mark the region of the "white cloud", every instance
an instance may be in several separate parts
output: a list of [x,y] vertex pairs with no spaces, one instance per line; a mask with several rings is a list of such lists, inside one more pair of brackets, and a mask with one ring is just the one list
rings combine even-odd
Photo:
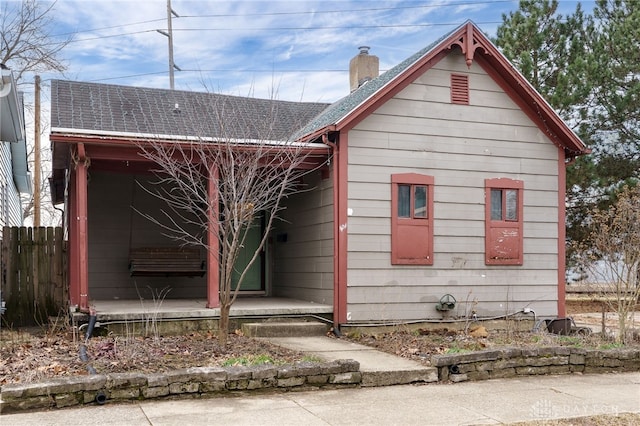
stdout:
[[[180,17],[173,17],[174,61],[184,72],[175,71],[176,88],[186,90],[205,90],[205,84],[210,90],[243,95],[252,92],[257,96],[267,96],[274,87],[278,87],[279,99],[333,102],[348,93],[348,61],[358,52],[357,46],[371,45],[371,53],[379,56],[382,70],[388,69],[468,19],[478,22],[501,21],[501,14],[517,9],[517,2],[479,2],[433,0],[429,2],[403,1],[219,1],[172,0],[172,7]],[[168,55],[167,38],[155,31],[167,27],[166,0],[126,1],[58,0],[55,7],[58,34],[79,31],[63,54],[69,62],[68,78],[117,84],[168,88]],[[495,26],[481,28],[491,34],[495,32]]]

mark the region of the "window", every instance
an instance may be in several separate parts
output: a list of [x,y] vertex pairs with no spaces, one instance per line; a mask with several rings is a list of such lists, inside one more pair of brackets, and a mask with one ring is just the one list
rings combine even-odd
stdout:
[[523,181],[502,178],[485,180],[486,213],[485,222],[485,264],[490,265],[523,265],[523,239],[522,235],[523,225]]
[[518,189],[502,189],[490,188],[491,198],[491,221],[506,221],[513,222],[518,220]]
[[403,218],[409,218],[413,219],[420,218],[427,218],[427,210],[426,206],[427,200],[427,185],[407,184],[398,184],[398,200],[397,204],[398,212],[398,217]]
[[413,173],[392,175],[392,206],[391,247],[391,264],[420,264],[429,265],[433,264],[433,177]]

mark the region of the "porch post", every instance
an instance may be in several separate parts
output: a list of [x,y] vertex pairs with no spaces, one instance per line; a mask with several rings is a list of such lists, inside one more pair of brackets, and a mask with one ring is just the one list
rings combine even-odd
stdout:
[[347,204],[348,200],[347,193],[348,188],[347,181],[348,164],[347,160],[348,133],[345,131],[341,131],[338,137],[337,144],[333,144],[333,153],[334,157],[333,166],[333,196],[334,210],[333,214],[334,224],[334,281],[333,314],[334,326],[347,323],[349,318],[347,310],[347,243],[348,239],[347,230],[348,219],[347,210]]
[[87,204],[88,200],[87,187],[87,170],[89,161],[86,155],[85,148],[83,143],[77,144],[77,155],[75,159],[75,200],[72,221],[76,222],[75,227],[76,231],[72,244],[76,246],[76,259],[77,265],[76,270],[77,274],[76,281],[76,285],[79,291],[79,307],[81,311],[88,312],[89,308],[88,279],[88,238],[87,219],[88,209]]
[[69,269],[69,301],[71,306],[78,306],[80,302],[79,271],[78,258],[78,249],[76,241],[78,229],[76,217],[77,213],[76,208],[77,204],[76,195],[76,175],[75,170],[71,170],[69,174],[68,191],[68,207],[67,224],[69,231],[69,251],[68,255]]
[[209,212],[208,221],[208,239],[207,262],[207,308],[215,308],[219,307],[219,221],[218,192],[217,188],[218,176],[219,178],[217,165],[213,164],[209,166],[208,193]]

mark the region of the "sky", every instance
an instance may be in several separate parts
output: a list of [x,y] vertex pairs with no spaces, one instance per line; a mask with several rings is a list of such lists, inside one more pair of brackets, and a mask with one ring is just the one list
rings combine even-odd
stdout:
[[[503,21],[503,14],[518,11],[518,0],[331,0],[317,1],[295,0],[171,0],[171,8],[178,15],[172,17],[174,63],[183,71],[174,70],[175,89],[292,101],[334,102],[349,93],[349,60],[358,53],[358,46],[370,46],[370,53],[379,57],[382,73],[471,19],[490,37],[495,37],[497,28]],[[48,134],[50,80],[61,79],[140,87],[169,88],[168,38],[157,30],[168,31],[167,0],[56,0],[51,13],[51,27],[45,29],[53,40],[71,39],[59,55],[68,68],[64,73],[42,73],[41,109],[42,134]],[[33,143],[33,76],[26,74],[19,88],[25,92],[28,145]],[[561,14],[572,13],[579,2],[572,0],[559,0]],[[43,143],[43,175],[47,176],[49,151],[48,143]],[[5,6],[16,6],[19,0],[0,0],[0,14]],[[594,0],[580,1],[584,10],[590,13],[594,6]],[[35,0],[49,6],[52,0]]]
[[[333,102],[349,93],[348,63],[362,45],[370,46],[370,54],[379,56],[381,73],[470,19],[492,38],[504,15],[517,10],[519,2],[510,0],[334,1],[267,1],[171,0],[171,8],[178,16],[172,17],[174,63],[183,71],[174,70],[176,90],[202,91],[294,101]],[[68,68],[65,73],[42,75],[45,86],[50,79],[63,79],[142,87],[169,88],[168,38],[156,30],[168,31],[167,0],[58,0],[53,11],[53,27],[48,31],[56,40],[71,36],[71,43],[60,53]],[[561,11],[574,12],[577,1],[560,0]],[[583,9],[593,9],[593,1],[582,1]]]

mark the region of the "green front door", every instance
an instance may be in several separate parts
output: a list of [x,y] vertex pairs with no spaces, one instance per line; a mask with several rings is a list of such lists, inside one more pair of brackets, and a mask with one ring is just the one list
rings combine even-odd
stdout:
[[[234,267],[234,271],[232,279],[234,290],[236,287],[239,279],[242,272],[246,267],[259,246],[262,236],[263,225],[260,217],[254,223],[249,230],[245,242],[244,247],[239,254]],[[264,274],[264,251],[258,255],[258,256],[247,272],[241,284],[240,291],[264,291],[264,282],[263,278]]]

